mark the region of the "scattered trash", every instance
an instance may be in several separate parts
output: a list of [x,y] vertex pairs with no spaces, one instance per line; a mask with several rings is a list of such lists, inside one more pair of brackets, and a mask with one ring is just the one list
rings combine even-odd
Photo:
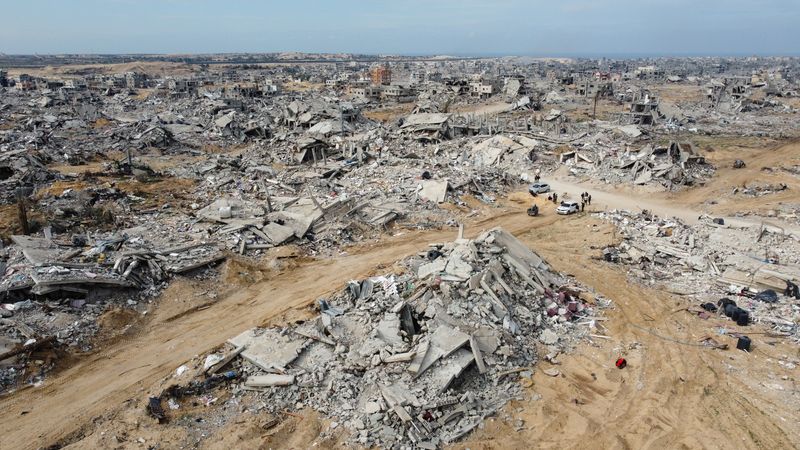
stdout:
[[705,310],[712,313],[717,311],[717,306],[712,303],[704,303],[700,306]]
[[749,351],[751,346],[751,340],[748,336],[742,336],[738,338],[738,339],[736,348],[740,350]]
[[209,354],[206,358],[204,362],[203,367],[204,372],[208,371],[212,367],[219,363],[224,359],[223,356],[215,353]]
[[762,291],[755,295],[754,299],[767,303],[774,303],[778,301],[778,296],[776,292],[770,288],[766,290]]
[[159,423],[164,423],[167,421],[167,417],[161,403],[161,397],[149,397],[147,408],[148,413],[153,417],[157,419]]

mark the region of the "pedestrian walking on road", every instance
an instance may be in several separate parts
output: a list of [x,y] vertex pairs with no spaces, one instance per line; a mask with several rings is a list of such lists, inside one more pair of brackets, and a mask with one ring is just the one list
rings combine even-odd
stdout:
[[591,201],[592,199],[591,195],[587,194],[587,201],[589,205],[591,205]]

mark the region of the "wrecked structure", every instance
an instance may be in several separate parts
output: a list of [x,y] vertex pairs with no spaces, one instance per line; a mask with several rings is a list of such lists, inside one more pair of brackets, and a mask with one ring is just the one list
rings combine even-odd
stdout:
[[[460,238],[451,243],[431,245],[428,251],[402,262],[408,272],[352,281],[331,299],[319,299],[319,314],[315,319],[283,328],[254,328],[230,339],[229,355],[208,354],[205,365],[216,371],[237,358],[242,383],[234,391],[236,397],[269,399],[265,412],[274,413],[302,405],[316,409],[347,428],[353,444],[386,448],[409,444],[419,448],[436,448],[459,440],[519,393],[518,376],[528,376],[541,356],[536,350],[541,347],[550,361],[594,330],[597,311],[610,303],[550,269],[542,259],[505,230],[493,229],[472,240]],[[156,401],[179,405],[182,399],[174,396],[175,389],[167,388]]]
[[706,303],[717,304],[720,298],[729,298],[749,313],[745,324],[762,323],[778,336],[788,338],[800,345],[800,311],[797,306],[797,296],[788,289],[800,283],[800,237],[770,226],[748,227],[727,224],[723,221],[706,216],[696,225],[690,226],[675,218],[661,218],[648,212],[611,211],[597,215],[615,224],[620,230],[622,241],[619,245],[603,249],[603,259],[625,265],[630,276],[642,283],[662,287],[668,291],[684,297],[697,307]]
[[[685,190],[711,179],[716,171],[708,139],[719,136],[796,137],[797,61],[766,59],[722,63],[716,59],[635,61],[579,60],[534,61],[511,58],[443,60],[283,64],[266,67],[230,64],[212,68],[188,64],[184,74],[76,73],[60,76],[8,71],[0,100],[0,204],[5,214],[0,285],[0,349],[18,353],[0,366],[1,389],[9,391],[46,379],[52,360],[39,365],[38,348],[91,351],[100,315],[117,307],[144,317],[174,278],[220,280],[223,261],[243,259],[264,263],[278,253],[316,257],[336,255],[353,245],[408,231],[452,228],[502,204],[507,193],[520,190],[537,175],[663,191]],[[281,329],[256,329],[230,340],[243,356],[232,363],[245,373],[231,391],[269,399],[270,410],[306,403],[347,425],[356,444],[438,446],[457,440],[515,394],[512,380],[542,357],[532,349],[542,343],[549,354],[593,326],[586,291],[518,246],[505,232],[496,230],[475,240],[440,245],[404,263],[407,271],[356,282],[326,301],[318,318]],[[701,266],[683,252],[667,249],[629,260],[631,249],[618,249],[623,261],[660,274],[664,260],[686,267]],[[256,355],[266,341],[281,342],[296,353],[265,362]],[[750,197],[787,188],[779,184],[749,183],[738,191]],[[736,262],[716,257],[713,264],[741,283],[746,274],[735,272]],[[735,65],[766,80],[761,83],[732,78]],[[706,97],[704,86],[723,85],[722,96]],[[775,288],[779,283],[763,270],[756,272]],[[672,91],[686,88],[686,99]],[[788,204],[786,217],[797,217]]]

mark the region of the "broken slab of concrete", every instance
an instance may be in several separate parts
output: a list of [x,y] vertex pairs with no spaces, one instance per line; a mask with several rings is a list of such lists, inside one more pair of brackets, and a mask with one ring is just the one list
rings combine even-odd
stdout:
[[268,374],[266,375],[259,375],[249,376],[245,382],[245,386],[254,388],[280,386],[287,386],[295,383],[295,375]]
[[274,245],[280,245],[290,240],[295,234],[296,230],[290,227],[273,222],[271,222],[262,227],[260,231],[265,234],[267,239]]
[[441,324],[433,333],[430,338],[430,343],[426,352],[424,355],[415,376],[421,375],[441,358],[446,357],[465,345],[469,342],[469,335],[462,332],[447,325]]
[[282,335],[277,330],[271,329],[262,330],[251,329],[227,341],[237,347],[247,347],[241,353],[242,357],[263,370],[269,372],[282,371],[300,355],[306,345],[306,339]]
[[427,201],[438,203],[444,203],[449,184],[447,180],[426,180],[421,183],[421,188],[418,195],[420,199]]
[[435,275],[443,272],[447,265],[447,261],[443,258],[438,258],[432,262],[419,266],[417,273],[417,277],[420,279],[425,279],[431,275]]
[[400,335],[400,319],[398,314],[390,312],[387,312],[378,324],[376,329],[378,338],[385,342],[387,346],[398,348],[405,346],[405,343],[403,339]]
[[222,198],[216,200],[204,208],[197,211],[195,215],[207,221],[226,223],[231,219],[248,219],[256,217],[263,217],[266,212],[264,208],[251,202],[247,202],[239,199],[231,198]]
[[459,348],[453,355],[440,363],[440,365],[431,371],[431,377],[433,385],[437,387],[437,392],[444,393],[449,387],[475,360],[474,356],[472,351],[465,348]]

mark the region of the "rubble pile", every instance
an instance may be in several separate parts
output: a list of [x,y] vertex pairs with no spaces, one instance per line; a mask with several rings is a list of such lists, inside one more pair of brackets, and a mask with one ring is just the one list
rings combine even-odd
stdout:
[[[691,142],[701,135],[797,137],[798,60],[791,58],[737,58],[542,61],[514,58],[451,60],[372,58],[317,64],[297,64],[276,54],[266,58],[287,64],[208,64],[182,55],[180,74],[139,68],[121,73],[58,66],[95,57],[70,55],[59,58],[0,55],[0,63],[25,69],[0,70],[0,206],[4,210],[0,313],[6,316],[0,346],[18,349],[30,340],[86,348],[102,305],[135,309],[162,290],[175,274],[194,273],[233,252],[258,260],[278,246],[292,244],[308,255],[329,255],[390,230],[454,227],[481,212],[473,200],[489,205],[519,185],[561,170],[578,179],[645,186],[647,190],[677,190],[705,182],[715,171]],[[781,190],[783,186],[751,183],[736,194],[757,197]],[[478,314],[456,297],[445,304],[451,316]],[[45,323],[55,315],[70,318],[69,337]],[[797,221],[797,206],[784,202],[775,214]],[[797,174],[797,166],[787,162],[780,170]],[[51,70],[39,71],[43,61],[57,62]],[[215,62],[229,61],[230,55],[215,55]],[[735,264],[714,260],[725,268]]]
[[[203,268],[222,260],[225,256],[215,243],[154,238],[146,228],[131,228],[119,233],[100,233],[90,236],[83,235],[38,237],[11,235],[15,245],[4,249],[0,266],[3,276],[0,282],[0,318],[0,355],[16,347],[40,346],[45,343],[54,348],[88,351],[92,346],[92,339],[98,331],[97,319],[107,309],[121,306],[146,313],[146,305],[162,291],[172,276]],[[0,366],[0,389],[12,388],[16,377],[24,373],[26,358],[18,358]],[[36,377],[44,377],[44,368]]]
[[223,260],[225,255],[212,243],[190,242],[184,245],[145,242],[142,236],[146,230],[130,228],[129,233],[95,237],[89,245],[87,237],[75,235],[71,241],[23,236],[11,236],[17,247],[12,248],[5,266],[5,276],[0,282],[0,293],[7,299],[24,299],[31,295],[60,295],[66,297],[96,298],[102,296],[106,288],[134,288],[145,290],[166,280],[170,275],[183,273]]
[[637,152],[629,151],[630,144],[615,140],[613,144],[605,139],[599,139],[599,146],[588,144],[577,144],[578,150],[562,153],[558,159],[569,167],[570,174],[580,177],[589,176],[609,184],[625,183],[639,185],[658,183],[669,190],[703,181],[714,175],[715,168],[706,162],[690,142],[672,142],[665,146],[658,146],[648,143]]
[[627,265],[629,274],[645,284],[662,286],[670,292],[684,296],[699,304],[710,302],[715,304],[722,298],[731,298],[742,308],[747,310],[751,319],[769,326],[776,332],[800,344],[800,300],[786,288],[800,283],[800,243],[797,236],[764,226],[740,228],[719,223],[706,216],[697,225],[689,226],[679,220],[659,218],[647,212],[637,213],[615,210],[598,216],[615,224],[620,231],[623,240],[618,246],[605,248],[602,255],[606,260]]
[[[319,299],[320,315],[315,319],[283,328],[251,329],[228,341],[236,348],[230,355],[241,355],[243,383],[233,391],[239,395],[256,395],[270,412],[311,407],[351,430],[353,444],[391,448],[412,445],[421,448],[434,448],[458,440],[521,392],[518,377],[529,377],[543,350],[550,361],[595,329],[597,309],[611,304],[608,300],[595,296],[566,277],[553,271],[541,258],[504,230],[493,229],[472,240],[458,239],[452,243],[431,245],[428,251],[404,261],[406,272],[349,282],[343,291],[329,299]],[[208,355],[207,366],[224,360],[221,354]]]
[[783,191],[789,188],[787,185],[783,183],[776,184],[762,183],[750,183],[750,184],[743,186],[741,190],[738,187],[733,189],[733,194],[741,193],[743,195],[749,197],[759,197]]

